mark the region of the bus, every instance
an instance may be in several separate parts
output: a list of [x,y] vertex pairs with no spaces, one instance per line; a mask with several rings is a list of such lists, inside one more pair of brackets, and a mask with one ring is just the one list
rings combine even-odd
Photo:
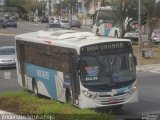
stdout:
[[90,32],[77,32],[70,30],[59,30],[55,31],[40,31],[22,34],[15,36],[16,42],[16,50],[17,74],[18,82],[20,86],[29,90],[33,91],[36,96],[40,94],[59,101],[69,103],[74,105],[80,108],[95,108],[111,106],[116,106],[121,107],[123,104],[137,102],[138,100],[138,96],[136,74],[136,58],[133,53],[131,41],[127,39],[107,38],[108,37],[96,36]]
[[114,14],[115,10],[110,6],[106,6],[108,7],[100,7],[95,10],[95,12],[92,17],[93,19],[93,32],[97,35],[108,37],[121,37],[121,30],[119,26],[119,24],[115,18],[115,12]]

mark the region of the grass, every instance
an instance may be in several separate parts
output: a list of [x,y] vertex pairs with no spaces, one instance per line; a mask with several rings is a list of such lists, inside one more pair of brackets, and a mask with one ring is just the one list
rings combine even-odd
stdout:
[[[16,92],[7,92],[0,95],[0,109],[15,113],[15,114],[22,115],[52,115],[57,120],[79,120],[93,120],[91,119],[97,120],[101,119],[106,120],[112,120],[113,118],[114,117],[109,114],[103,113],[104,114],[97,113],[93,110],[87,109],[80,109],[73,106],[69,104],[66,104],[58,102],[58,101],[41,98],[39,98],[33,95],[26,92],[20,91]],[[47,119],[49,118],[44,118]]]
[[[159,46],[155,46],[155,45],[151,47],[143,46],[141,48],[141,52],[138,47],[139,46],[135,46],[134,44],[133,49],[134,53],[137,58],[138,61],[139,55],[140,52],[140,65],[153,64],[160,64],[160,44]],[[142,57],[142,51],[144,50],[148,50],[146,49],[151,49],[153,52],[153,56],[150,58],[148,58]]]

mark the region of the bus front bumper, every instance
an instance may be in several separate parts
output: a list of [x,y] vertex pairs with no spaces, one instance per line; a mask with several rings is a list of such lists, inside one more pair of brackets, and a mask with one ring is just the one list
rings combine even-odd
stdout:
[[103,97],[93,98],[89,98],[82,94],[81,95],[79,102],[79,107],[82,108],[96,108],[103,107],[112,106],[121,105],[125,104],[130,103],[138,102],[138,93],[136,90],[135,92],[131,94],[127,93],[123,94],[123,95],[108,97]]

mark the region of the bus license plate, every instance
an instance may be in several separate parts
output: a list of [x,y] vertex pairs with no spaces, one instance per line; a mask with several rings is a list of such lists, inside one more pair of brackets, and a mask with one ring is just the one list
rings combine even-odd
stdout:
[[110,99],[109,102],[112,103],[118,103],[120,101],[117,99]]

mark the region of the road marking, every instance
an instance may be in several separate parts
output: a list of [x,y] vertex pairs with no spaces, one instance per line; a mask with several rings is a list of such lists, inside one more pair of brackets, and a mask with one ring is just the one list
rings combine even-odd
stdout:
[[11,72],[4,72],[4,79],[10,79],[11,77]]
[[15,36],[17,34],[8,34],[0,33],[0,36]]
[[160,69],[156,69],[158,70],[150,70],[149,72],[160,74]]

